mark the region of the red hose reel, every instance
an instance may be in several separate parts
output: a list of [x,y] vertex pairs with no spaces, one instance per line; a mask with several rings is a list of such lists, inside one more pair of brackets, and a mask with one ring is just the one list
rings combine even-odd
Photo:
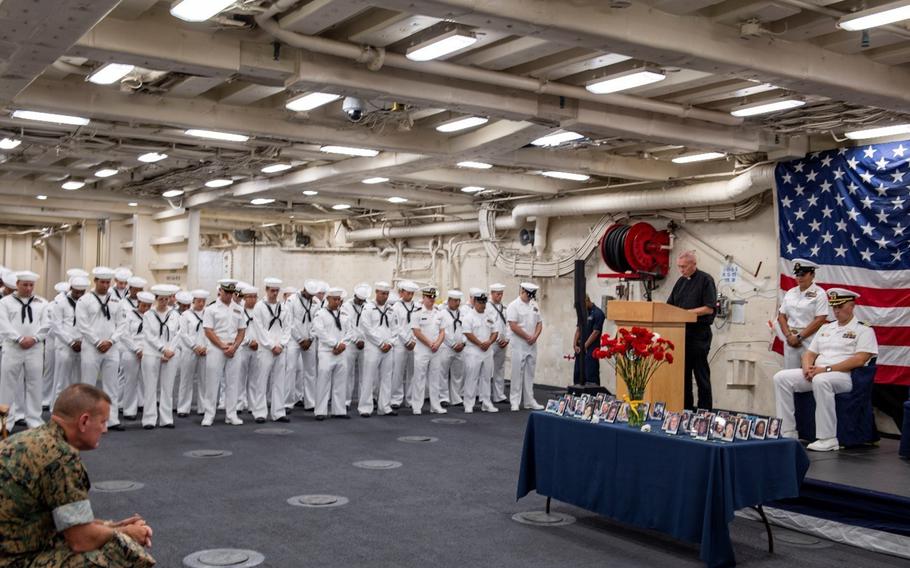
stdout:
[[600,239],[599,248],[603,261],[617,274],[601,274],[600,277],[615,277],[627,279],[646,279],[662,278],[667,275],[669,267],[669,250],[670,236],[667,230],[659,231],[647,222],[639,222],[632,225],[611,224]]

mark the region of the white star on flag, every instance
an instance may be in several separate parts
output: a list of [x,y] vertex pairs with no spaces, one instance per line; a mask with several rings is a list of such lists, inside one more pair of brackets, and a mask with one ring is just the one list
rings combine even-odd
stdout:
[[852,194],[856,194],[856,193],[859,188],[855,183],[851,182],[848,186],[848,191]]
[[840,180],[844,175],[844,173],[842,169],[839,168],[833,172],[835,179],[836,180]]
[[903,236],[904,230],[907,228],[901,227],[903,226],[899,223],[893,227],[894,235],[895,237],[902,236]]
[[900,145],[892,150],[893,154],[894,157],[898,156],[903,157],[906,150],[901,143]]
[[867,158],[873,158],[877,150],[872,146],[871,145],[865,149],[864,152],[864,157]]
[[809,226],[813,232],[817,232],[821,230],[820,229],[821,225],[819,221],[815,220],[813,220],[813,221],[809,223]]
[[860,253],[863,258],[864,261],[868,262],[872,260],[872,256],[873,254],[867,247],[864,251]]
[[801,233],[799,234],[797,238],[799,240],[800,244],[804,244],[803,245],[807,244],[808,238],[809,237]]
[[837,194],[835,197],[838,206],[843,206],[844,200],[845,202],[845,198],[842,194]]
[[831,162],[832,162],[833,158],[832,156],[826,156],[826,157],[822,159],[821,163],[823,167],[826,167],[830,166]]
[[856,220],[859,214],[859,213],[855,208],[851,208],[847,213],[851,220]]
[[806,213],[802,208],[800,208],[794,213],[797,220],[803,220],[804,217]]
[[792,180],[792,177],[790,173],[786,173],[783,177],[782,175],[782,181],[787,184],[790,184]]
[[871,208],[871,207],[873,203],[872,199],[868,196],[867,196],[863,199],[859,201],[862,203],[864,208]]
[[880,183],[876,190],[879,194],[881,196],[883,196],[887,195],[887,189],[883,183]]
[[796,172],[802,173],[803,171],[804,166],[803,162],[796,163],[793,167]]
[[807,181],[815,181],[818,174],[818,173],[813,170],[805,177],[807,177]]
[[851,169],[856,170],[859,163],[859,159],[858,161],[855,157],[848,160],[847,161],[847,162]]
[[822,192],[830,192],[832,185],[832,184],[827,181],[823,181],[820,185],[820,188]]
[[816,196],[810,196],[807,200],[808,206],[813,207],[811,206],[816,206],[819,198]]
[[873,174],[869,172],[864,172],[866,173],[860,173],[860,176],[866,184],[871,183],[872,177],[873,179]]
[[867,224],[861,226],[863,233],[869,236],[873,236],[874,228],[869,223],[865,223]]
[[801,196],[802,196],[805,190],[805,187],[799,184],[794,188],[796,195]]
[[824,209],[820,210],[823,216],[823,218],[831,218],[831,214],[835,211],[826,205]]
[[838,231],[845,232],[847,231],[847,225],[845,221],[842,220],[835,223],[836,226]]
[[882,236],[879,240],[875,241],[879,246],[879,248],[886,248],[888,244],[888,241]]
[[887,166],[887,161],[883,156],[881,159],[875,162],[877,166],[877,170],[881,170],[886,168]]
[[906,172],[902,172],[896,171],[895,172],[891,174],[893,183],[902,182],[904,176]]
[[821,236],[822,238],[824,243],[832,243],[833,237],[834,235],[829,232],[831,231],[827,231],[822,235]]
[[813,256],[817,256],[819,252],[820,248],[818,245],[814,245],[810,250],[811,250],[811,255]]
[[847,250],[844,246],[839,246],[834,249],[836,252],[836,256],[841,257],[845,257]]
[[896,262],[901,260],[902,253],[903,252],[899,249],[892,253],[893,258],[891,262]]
[[903,199],[899,196],[898,196],[890,203],[897,209],[902,208],[902,206],[905,200]]
[[790,208],[791,205],[793,201],[787,197],[784,197],[781,201],[782,206],[785,208]]
[[795,248],[792,243],[788,243],[787,246],[788,254],[792,254],[794,252]]
[[888,219],[888,215],[886,214],[884,210],[880,210],[876,215],[876,216],[881,224],[887,223]]

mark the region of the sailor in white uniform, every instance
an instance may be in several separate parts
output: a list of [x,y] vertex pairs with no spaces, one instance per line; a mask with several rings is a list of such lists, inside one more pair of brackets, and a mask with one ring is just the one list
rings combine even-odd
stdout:
[[352,345],[346,350],[345,355],[347,359],[348,375],[346,406],[350,407],[355,394],[355,390],[362,384],[365,342],[362,327],[364,310],[368,308],[368,303],[372,290],[369,284],[362,283],[355,286],[353,297],[343,303],[341,308],[346,314],[351,324],[353,335]]
[[[398,287],[399,300],[392,305],[399,322],[397,341],[393,349],[394,365],[391,392],[391,408],[396,409],[407,402],[411,397],[410,389],[414,366],[414,350],[416,343],[411,327],[412,321],[416,313],[420,310],[420,306],[413,301],[413,296],[420,288],[412,281],[402,281]],[[424,393],[420,393],[421,401]]]
[[181,377],[178,392],[178,402],[177,411],[178,417],[186,417],[190,414],[193,397],[194,385],[196,392],[196,407],[198,413],[202,413],[202,400],[204,385],[205,364],[207,351],[207,342],[203,326],[203,320],[206,302],[210,294],[206,289],[196,289],[191,292],[192,301],[191,308],[181,313],[182,327],[180,338],[183,345],[181,357]]
[[150,292],[137,292],[135,308],[131,308],[125,301],[121,304],[127,306],[124,310],[124,321],[120,344],[121,354],[121,368],[124,377],[123,384],[122,400],[123,418],[130,421],[136,420],[143,388],[142,369],[142,356],[145,349],[144,343],[145,313],[150,310],[155,301],[155,296]]
[[256,422],[261,423],[265,421],[268,410],[267,397],[271,407],[271,420],[279,422],[289,422],[286,414],[287,392],[291,386],[291,378],[287,371],[287,347],[291,339],[291,324],[288,311],[288,305],[279,297],[282,281],[276,278],[264,278],[264,285],[266,297],[255,305],[253,312],[259,346],[257,356],[255,380],[251,379],[250,385],[248,390],[250,394],[249,405]]
[[204,417],[201,426],[211,426],[214,421],[219,392],[219,384],[223,378],[225,382],[225,402],[227,417],[233,422],[240,421],[236,416],[240,383],[240,360],[236,353],[243,342],[247,324],[240,307],[232,302],[237,281],[232,279],[223,279],[218,282],[220,290],[219,300],[206,308],[203,320],[203,327],[208,342],[206,358],[205,383],[203,394],[203,405]]
[[802,259],[793,259],[793,269],[798,285],[785,292],[779,311],[778,322],[785,341],[784,348],[784,369],[801,369],[802,358],[814,335],[820,327],[826,323],[829,315],[829,307],[825,291],[814,282],[815,272],[818,267],[816,263]]
[[437,292],[435,287],[428,286],[421,289],[422,297],[422,308],[415,314],[411,324],[412,332],[417,342],[414,359],[414,378],[410,402],[414,414],[421,414],[424,401],[424,393],[429,386],[430,413],[446,414],[447,410],[441,406],[445,384],[441,371],[441,360],[439,353],[444,341],[446,333],[444,329],[440,311],[436,309],[435,302]]
[[465,316],[463,331],[466,342],[464,353],[465,376],[463,393],[465,413],[472,413],[478,394],[483,412],[498,412],[491,399],[491,382],[493,367],[493,349],[498,337],[498,329],[494,315],[487,307],[487,297],[484,290],[472,288],[469,292],[473,301],[471,309]]
[[86,292],[90,284],[88,278],[84,276],[75,276],[69,279],[69,291],[61,298],[55,301],[49,314],[51,325],[55,331],[54,384],[51,399],[51,406],[61,391],[72,384],[78,382],[81,375],[80,360],[80,353],[82,345],[82,337],[76,325],[76,306],[78,301]]
[[493,347],[493,379],[491,396],[494,403],[508,402],[505,392],[505,364],[509,341],[509,328],[506,318],[506,304],[502,303],[505,285],[500,283],[495,283],[489,286],[490,295],[487,310],[493,313],[497,326],[497,340]]
[[155,304],[153,308],[146,311],[143,317],[143,343],[141,367],[144,407],[142,423],[144,429],[153,429],[157,425],[166,428],[174,428],[173,417],[174,383],[178,368],[177,352],[179,343],[180,325],[180,317],[176,310],[169,306],[169,302],[179,289],[174,285],[155,285],[150,289],[155,298]]
[[363,363],[364,367],[360,392],[358,411],[363,418],[371,416],[373,409],[373,395],[377,383],[379,392],[378,402],[378,413],[382,415],[394,415],[398,413],[391,407],[391,396],[394,361],[394,348],[399,339],[399,323],[397,314],[388,300],[390,286],[388,282],[381,281],[374,284],[375,300],[364,308],[361,324],[361,334],[365,343]]
[[320,308],[316,295],[319,289],[317,282],[313,280],[306,280],[303,290],[294,295],[289,302],[292,341],[289,343],[288,356],[288,372],[293,383],[294,401],[294,406],[303,406],[305,410],[312,410],[315,405],[315,390],[317,366],[317,347],[312,333],[313,319]]
[[316,314],[313,326],[313,334],[318,343],[318,372],[316,384],[316,403],[315,412],[317,420],[324,420],[328,412],[329,399],[331,396],[332,416],[338,418],[349,418],[345,406],[348,371],[344,351],[350,347],[354,334],[347,316],[340,308],[344,289],[333,287],[326,292],[326,306]]
[[518,411],[523,400],[525,409],[541,410],[545,408],[534,399],[533,384],[535,376],[537,353],[537,341],[543,329],[543,324],[540,309],[535,299],[539,286],[529,282],[522,282],[520,286],[519,296],[508,305],[506,317],[510,331],[510,343],[512,347],[510,394],[511,410]]
[[465,347],[464,328],[464,318],[465,312],[461,305],[464,294],[459,290],[450,290],[447,295],[447,304],[443,307],[439,308],[442,324],[445,334],[444,342],[437,355],[440,359],[440,368],[444,386],[442,396],[451,405],[456,406],[462,404],[462,393],[464,377],[462,359],[462,353]]

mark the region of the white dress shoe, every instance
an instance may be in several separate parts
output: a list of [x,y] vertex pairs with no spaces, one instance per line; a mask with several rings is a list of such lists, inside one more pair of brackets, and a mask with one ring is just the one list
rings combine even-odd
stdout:
[[243,424],[243,420],[238,417],[236,415],[232,416],[228,416],[225,420],[226,424],[237,426]]
[[820,439],[808,445],[807,449],[811,451],[825,452],[828,451],[837,451],[839,448],[839,443],[837,438],[829,438],[827,439]]
[[517,405],[512,405],[510,410],[514,412],[519,411],[519,406]]
[[209,418],[207,417],[202,420],[202,421],[201,425],[204,427],[208,427],[212,426],[213,422],[213,418]]
[[543,410],[545,407],[537,402],[535,401],[530,404],[525,406],[526,409],[535,410]]
[[482,411],[485,412],[494,413],[499,412],[499,409],[491,404],[488,406],[484,405],[483,407],[482,405]]

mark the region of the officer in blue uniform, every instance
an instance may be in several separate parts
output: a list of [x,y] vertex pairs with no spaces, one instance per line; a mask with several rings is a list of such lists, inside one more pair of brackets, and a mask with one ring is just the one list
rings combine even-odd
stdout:
[[[586,293],[585,302],[588,315],[582,328],[576,327],[574,342],[575,361],[573,379],[573,384],[600,384],[599,362],[593,355],[594,350],[599,346],[605,320],[605,313],[591,301]],[[584,365],[584,380],[582,380],[581,371],[581,365]]]

